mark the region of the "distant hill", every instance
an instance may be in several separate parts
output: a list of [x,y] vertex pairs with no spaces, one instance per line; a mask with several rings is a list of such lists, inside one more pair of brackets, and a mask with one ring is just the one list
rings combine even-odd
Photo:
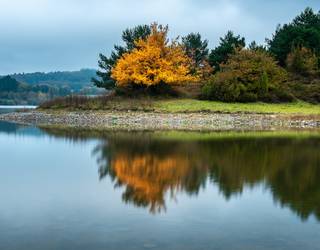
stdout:
[[34,73],[27,73],[15,74],[7,76],[0,76],[0,105],[25,105],[29,104],[33,105],[37,105],[43,102],[59,96],[64,96],[72,94],[92,95],[101,94],[104,90],[96,88],[91,82],[91,78],[95,75],[96,70],[90,69],[84,69],[79,71],[73,71],[42,73],[38,72]]
[[22,84],[20,83],[15,79],[9,76],[7,76],[0,79],[0,92],[15,92],[19,91],[19,88],[22,87]]
[[22,83],[18,81],[10,76],[6,76],[1,78],[0,79],[0,105],[37,105],[44,101],[46,101],[58,96],[65,96],[72,93],[71,92],[70,88],[64,85],[60,87],[52,85],[47,84],[31,85],[26,83]]
[[29,73],[22,73],[10,75],[13,78],[22,83],[26,83],[32,85],[46,84],[53,85],[60,85],[58,86],[64,85],[69,86],[72,91],[78,92],[84,87],[92,86],[91,78],[96,76],[96,70],[92,69],[82,69],[78,71],[61,71],[45,73],[41,72]]

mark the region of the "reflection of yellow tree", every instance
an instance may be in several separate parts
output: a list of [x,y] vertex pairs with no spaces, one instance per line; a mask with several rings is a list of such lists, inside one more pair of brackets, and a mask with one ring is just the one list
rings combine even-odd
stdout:
[[[168,191],[173,198],[177,192],[183,190],[189,193],[197,192],[198,191],[206,176],[207,170],[202,168],[201,165],[192,165],[192,161],[186,156],[173,154],[164,156],[159,156],[149,153],[142,155],[132,155],[120,154],[111,161],[111,167],[117,177],[118,183],[126,185],[126,190],[123,197],[126,202],[130,201],[137,205],[150,206],[150,212],[159,212],[163,209],[165,209],[165,195]],[[196,175],[192,176],[195,172],[199,173],[199,172],[203,173],[203,178],[198,179]]]
[[160,158],[154,155],[148,154],[144,155],[139,155],[131,157],[127,155],[119,155],[110,163],[120,183],[125,183],[127,187],[127,191],[124,195],[125,200],[130,200],[136,203],[149,204],[151,212],[159,211],[165,207],[164,197],[166,192],[170,190],[171,194],[174,195],[176,191],[183,188],[183,181],[188,174],[190,169],[190,163],[186,158],[170,156],[164,158]]

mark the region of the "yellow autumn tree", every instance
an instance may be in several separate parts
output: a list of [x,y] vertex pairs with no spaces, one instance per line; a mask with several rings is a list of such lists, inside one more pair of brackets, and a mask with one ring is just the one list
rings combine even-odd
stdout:
[[181,45],[175,40],[170,43],[167,38],[168,30],[168,26],[163,26],[155,23],[151,25],[152,30],[150,36],[143,40],[142,39],[135,42],[136,48],[130,52],[123,55],[118,61],[112,71],[112,78],[116,80],[118,86],[125,86],[131,84],[143,85],[148,86],[157,85],[163,83],[171,85],[189,82],[195,82],[199,80],[197,77],[190,74],[191,64],[191,60],[185,53]]

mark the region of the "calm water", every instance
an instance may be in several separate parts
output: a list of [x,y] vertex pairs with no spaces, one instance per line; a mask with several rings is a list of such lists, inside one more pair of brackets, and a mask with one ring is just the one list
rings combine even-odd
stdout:
[[130,133],[88,133],[78,130],[68,131],[41,129],[0,122],[0,129],[0,249],[139,249],[320,249],[320,134],[299,136],[271,136],[267,134],[242,134]]
[[0,106],[0,114],[3,113],[7,113],[12,112],[17,110],[30,109],[34,109],[38,106],[29,106],[31,105],[23,106],[13,106],[5,105],[7,106],[1,105]]

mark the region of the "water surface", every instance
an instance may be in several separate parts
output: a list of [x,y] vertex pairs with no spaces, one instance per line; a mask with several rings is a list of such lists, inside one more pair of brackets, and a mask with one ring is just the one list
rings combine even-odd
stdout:
[[6,113],[13,112],[19,110],[34,109],[38,106],[24,105],[0,105],[0,114],[2,113]]
[[218,133],[212,134],[172,132],[162,133],[140,132],[136,133],[43,129],[0,122],[0,195],[1,199],[0,214],[0,249],[170,249],[320,249],[320,133]]

